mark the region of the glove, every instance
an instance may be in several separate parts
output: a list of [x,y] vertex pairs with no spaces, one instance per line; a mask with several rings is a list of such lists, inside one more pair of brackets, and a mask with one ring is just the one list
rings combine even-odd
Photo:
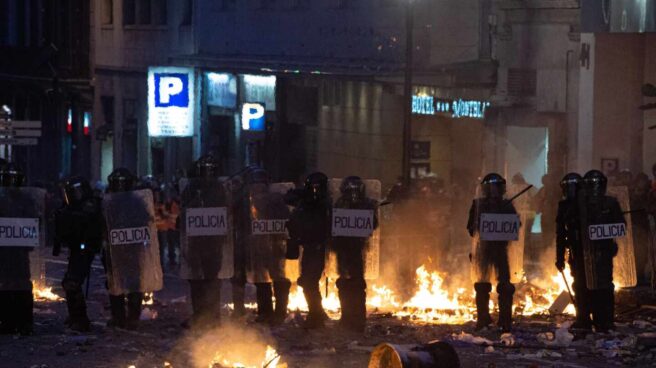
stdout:
[[555,264],[557,269],[561,272],[564,271],[565,267],[565,263],[564,260],[559,260],[561,259],[557,260],[556,264]]

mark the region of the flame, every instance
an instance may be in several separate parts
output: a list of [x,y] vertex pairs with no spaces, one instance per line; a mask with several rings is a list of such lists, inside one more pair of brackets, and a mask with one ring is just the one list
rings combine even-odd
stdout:
[[[308,306],[304,296],[302,287],[296,286],[290,293],[288,307],[288,311],[295,311],[308,312]],[[322,306],[327,312],[335,314],[340,311],[340,302],[334,287],[330,287],[327,296],[322,297]],[[325,287],[323,281],[319,284],[322,291]]]
[[281,357],[277,352],[272,346],[268,345],[266,348],[265,356],[260,365],[248,365],[241,363],[232,361],[221,354],[217,353],[209,364],[207,368],[282,368],[286,367],[286,364],[279,365]]
[[33,291],[34,299],[38,301],[62,301],[65,299],[52,292],[52,287],[47,287],[33,282]]
[[146,306],[155,304],[154,303],[154,293],[152,292],[148,293],[144,293],[144,296],[142,301],[142,305]]
[[[391,311],[397,318],[406,318],[412,321],[421,323],[450,324],[461,324],[475,319],[475,294],[473,289],[470,285],[449,289],[445,284],[446,274],[438,272],[428,272],[427,267],[423,265],[416,270],[416,293],[406,302],[400,303],[392,290],[386,286],[373,286],[369,288],[367,305],[373,309]],[[522,298],[515,294],[515,314],[525,316],[549,313],[549,308],[563,291],[567,291],[567,287],[563,278],[558,272],[554,272],[548,279],[532,281],[535,286],[529,285]],[[565,310],[564,314],[575,314],[575,309],[571,303]],[[572,281],[568,265],[564,273],[567,275],[567,282],[571,285]],[[490,300],[490,309],[494,310],[494,302]]]

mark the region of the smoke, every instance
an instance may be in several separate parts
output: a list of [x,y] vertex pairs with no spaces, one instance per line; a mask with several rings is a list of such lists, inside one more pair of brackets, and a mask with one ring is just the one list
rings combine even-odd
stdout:
[[271,336],[260,331],[240,325],[233,325],[228,323],[219,327],[186,339],[181,348],[190,354],[191,366],[195,368],[220,367],[265,367],[275,367],[275,364],[268,364],[278,355],[270,348],[275,345]]

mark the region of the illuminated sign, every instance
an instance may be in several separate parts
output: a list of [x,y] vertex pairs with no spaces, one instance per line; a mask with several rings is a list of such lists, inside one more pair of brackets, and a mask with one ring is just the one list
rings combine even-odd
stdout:
[[276,88],[276,76],[244,75],[242,77],[243,87],[243,95],[241,101],[257,101],[263,103],[268,111],[275,111],[276,107],[276,96],[275,92]]
[[434,96],[418,95],[414,95],[412,99],[412,114],[429,115],[446,114],[451,117],[456,118],[465,118],[484,119],[486,109],[491,105],[490,102],[485,101],[463,100],[448,100],[435,98]]
[[150,67],[148,73],[148,125],[149,135],[153,137],[186,137],[193,136],[194,128],[194,73],[192,68],[168,67]]
[[264,131],[265,129],[266,114],[265,113],[265,105],[258,103],[244,103],[242,107],[241,118],[242,125],[242,129],[248,131]]
[[72,109],[68,109],[67,116],[67,120],[66,129],[67,133],[72,133],[73,131],[73,124],[72,119],[73,121]]
[[86,136],[88,136],[90,132],[91,120],[91,113],[89,112],[84,112],[83,123],[83,134]]
[[236,108],[237,104],[237,80],[234,75],[223,73],[215,73],[211,72],[207,74],[207,104],[210,106],[220,107],[232,109]]

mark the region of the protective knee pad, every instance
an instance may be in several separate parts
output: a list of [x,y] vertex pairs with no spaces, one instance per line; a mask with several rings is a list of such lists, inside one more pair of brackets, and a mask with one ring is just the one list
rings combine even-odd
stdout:
[[476,292],[479,293],[490,293],[492,289],[492,284],[490,283],[475,283],[474,286]]
[[497,293],[500,295],[508,295],[510,296],[514,295],[516,289],[515,289],[514,285],[508,282],[502,282],[497,285]]

